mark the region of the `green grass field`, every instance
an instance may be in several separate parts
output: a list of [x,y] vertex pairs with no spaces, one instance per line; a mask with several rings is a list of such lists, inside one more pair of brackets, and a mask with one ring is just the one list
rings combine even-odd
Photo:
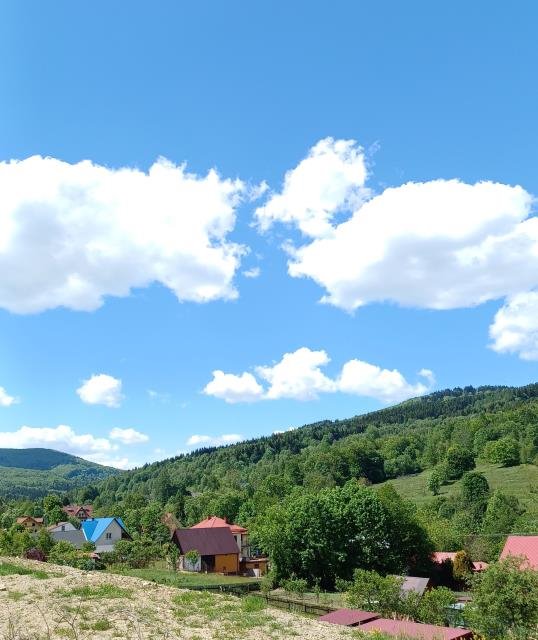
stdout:
[[196,589],[196,588],[227,587],[240,586],[259,583],[259,579],[255,578],[247,578],[240,576],[225,576],[218,574],[190,573],[184,572],[174,572],[164,568],[158,567],[149,567],[141,569],[127,569],[115,570],[112,572],[135,577],[165,585],[174,587]]
[[[477,466],[476,471],[482,472],[487,479],[492,491],[496,489],[503,489],[508,493],[516,496],[525,508],[538,508],[538,467],[533,465],[522,465],[505,468],[490,464]],[[427,488],[427,484],[431,471],[429,470],[421,473],[402,477],[389,481],[402,496],[420,505],[432,498],[432,494]],[[440,495],[450,495],[459,492],[460,480],[441,488]],[[386,483],[375,486],[379,487]]]

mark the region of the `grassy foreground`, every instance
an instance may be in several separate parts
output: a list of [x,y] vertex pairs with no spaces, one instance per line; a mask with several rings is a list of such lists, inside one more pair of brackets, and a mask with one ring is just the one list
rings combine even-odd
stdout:
[[252,584],[259,584],[260,580],[256,578],[247,578],[240,576],[225,576],[217,574],[210,574],[183,572],[174,572],[164,568],[158,567],[150,567],[139,569],[128,569],[114,570],[112,573],[134,577],[160,584],[172,586],[179,588],[207,588],[223,586],[227,587],[240,586]]

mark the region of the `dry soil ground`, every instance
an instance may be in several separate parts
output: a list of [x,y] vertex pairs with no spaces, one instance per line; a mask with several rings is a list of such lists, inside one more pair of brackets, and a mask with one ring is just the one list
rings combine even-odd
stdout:
[[250,597],[244,599],[205,592],[187,591],[155,584],[131,577],[84,571],[26,560],[0,558],[0,562],[8,562],[38,573],[22,575],[0,575],[0,640],[48,640],[63,638],[100,640],[116,638],[139,640],[189,639],[194,640],[220,640],[286,638],[317,640],[357,637],[352,631],[276,609],[261,608],[261,600]]

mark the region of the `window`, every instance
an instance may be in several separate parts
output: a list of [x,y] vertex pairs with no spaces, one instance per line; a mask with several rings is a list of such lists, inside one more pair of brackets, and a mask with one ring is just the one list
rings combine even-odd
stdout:
[[112,538],[112,534],[113,533],[110,532],[106,533],[106,538],[107,540],[111,540]]
[[65,525],[62,525],[61,527],[61,531],[65,531]]

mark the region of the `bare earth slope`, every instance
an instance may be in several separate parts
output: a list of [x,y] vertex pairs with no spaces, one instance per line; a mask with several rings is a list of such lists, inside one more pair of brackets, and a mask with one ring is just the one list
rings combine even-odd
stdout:
[[231,596],[202,592],[181,590],[151,583],[136,578],[96,572],[86,572],[71,568],[18,559],[0,558],[0,562],[10,563],[37,573],[22,575],[0,575],[0,640],[46,640],[64,638],[101,640],[114,638],[159,640],[170,639],[214,640],[289,638],[316,640],[357,637],[351,631],[276,609],[259,608],[260,600],[251,598],[244,600]]

